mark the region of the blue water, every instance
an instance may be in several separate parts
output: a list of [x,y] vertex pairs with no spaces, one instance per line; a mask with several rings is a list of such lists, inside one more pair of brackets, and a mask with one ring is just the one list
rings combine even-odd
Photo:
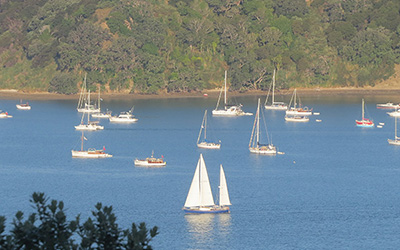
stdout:
[[[205,109],[212,110],[217,100],[210,98],[201,98],[121,101],[105,100],[101,106],[110,109],[115,114],[135,106],[134,114],[140,121],[130,125],[111,124],[106,120],[100,120],[106,130],[86,133],[85,147],[104,148],[115,157],[108,159],[72,159],[70,149],[79,149],[81,132],[73,130],[82,117],[76,111],[76,101],[30,101],[33,110],[21,111],[16,109],[17,100],[0,100],[0,109],[9,111],[13,119],[0,119],[0,214],[7,217],[8,230],[16,211],[33,212],[28,199],[34,191],[45,192],[50,198],[64,201],[70,220],[80,213],[83,221],[89,216],[97,202],[112,205],[122,228],[128,228],[132,222],[145,222],[150,226],[159,226],[160,233],[151,244],[156,249],[395,249],[400,245],[400,163],[400,148],[387,143],[387,138],[394,138],[394,120],[383,111],[375,108],[377,102],[398,101],[393,97],[366,97],[367,117],[386,124],[381,128],[357,128],[354,119],[361,119],[361,96],[302,97],[302,102],[322,114],[312,117],[308,123],[289,123],[284,121],[284,113],[280,111],[265,111],[268,129],[273,142],[285,155],[268,156],[250,155],[247,148],[255,116],[231,118],[209,117],[209,135],[222,141],[221,150],[200,150],[195,145]],[[208,215],[185,215],[182,210],[200,153],[204,156],[213,190],[216,194],[219,177],[219,163],[224,166],[232,204],[230,214]],[[152,150],[168,162],[165,168],[140,168],[134,166],[132,159],[150,156]],[[237,97],[247,112],[256,112],[257,97]],[[314,119],[322,119],[319,124]]]

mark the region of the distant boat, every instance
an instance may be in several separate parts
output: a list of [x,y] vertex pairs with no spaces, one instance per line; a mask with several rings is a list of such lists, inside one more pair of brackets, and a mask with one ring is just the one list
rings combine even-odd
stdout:
[[[251,153],[259,154],[263,154],[274,155],[277,153],[276,147],[271,143],[272,144],[260,144],[260,99],[258,99],[258,105],[255,117],[255,119],[250,139],[249,144],[249,149]],[[268,136],[267,130],[265,128],[265,134]]]
[[99,113],[100,111],[100,109],[99,108],[95,108],[95,106],[91,104],[90,95],[90,91],[91,90],[87,91],[86,81],[86,77],[87,75],[85,74],[84,82],[82,86],[80,96],[78,102],[77,111],[80,112],[95,113]]
[[[226,87],[227,75],[227,71],[225,71],[225,75],[224,86],[221,90],[217,103],[216,108],[212,111],[212,115],[215,116],[219,116],[232,117],[237,116],[252,115],[252,113],[245,113],[242,109],[241,110],[242,106],[241,104],[237,105],[231,105],[227,104],[227,91]],[[224,93],[224,108],[222,109],[218,109],[222,93],[223,91]]]
[[307,122],[309,121],[309,117],[307,116],[290,116],[286,115],[285,117],[285,121],[294,122]]
[[166,166],[166,162],[163,160],[163,156],[160,158],[155,158],[154,156],[154,152],[153,150],[151,157],[149,157],[145,159],[135,159],[134,162],[135,166],[155,167],[159,167]]
[[230,212],[229,208],[230,202],[228,190],[224,171],[222,165],[220,165],[220,174],[219,197],[219,205],[215,205],[214,201],[206,167],[202,154],[201,153],[190,188],[183,209],[187,213],[228,213]]
[[396,111],[388,112],[387,113],[388,115],[392,117],[400,117],[400,110],[394,110]]
[[84,122],[84,118],[86,113],[83,113],[82,116],[81,123],[74,128],[77,130],[89,130],[87,131],[103,130],[104,128],[104,126],[98,125],[100,123],[97,121],[90,121],[89,116],[90,118],[90,114],[88,112],[87,115],[88,119],[86,125]]
[[107,119],[111,117],[111,111],[108,111],[107,109],[106,113],[102,113],[101,110],[101,100],[102,100],[100,96],[100,90],[99,88],[98,101],[98,108],[99,112],[97,113],[93,113],[92,116],[94,118],[105,118]]
[[10,116],[9,113],[5,111],[4,113],[1,109],[0,111],[0,118],[12,118],[11,114]]
[[364,99],[362,99],[362,119],[360,120],[356,120],[356,125],[359,127],[374,127],[374,124],[372,120],[365,118],[364,114],[365,112],[365,106]]
[[126,112],[121,112],[120,115],[116,116],[111,116],[109,119],[110,122],[123,123],[131,123],[136,122],[138,121],[137,117],[136,119],[132,113],[134,108],[132,106],[132,109],[130,111]]
[[[203,120],[201,126],[197,141],[197,147],[201,148],[210,149],[219,149],[221,145],[220,143],[211,142],[207,140],[207,111],[206,109],[203,118]],[[203,134],[203,139],[200,143],[200,139],[202,134]],[[202,133],[203,131],[204,128],[204,133]]]
[[378,104],[375,106],[379,109],[396,109],[400,108],[400,105],[398,104],[394,104],[390,102],[383,104]]
[[395,128],[394,132],[395,132],[394,140],[392,139],[388,139],[388,143],[391,145],[393,145],[400,146],[400,140],[399,140],[400,138],[398,137],[397,136],[397,117],[395,117]]
[[31,107],[28,102],[24,104],[24,102],[23,104],[21,99],[20,104],[16,104],[17,109],[22,110],[31,110]]
[[272,93],[271,98],[272,96],[271,104],[267,104],[270,91],[268,91],[268,94],[264,105],[265,109],[274,110],[286,110],[288,109],[288,105],[286,103],[282,102],[275,102],[275,96],[274,92],[275,88],[275,69],[274,69],[272,82],[271,85],[270,90],[272,87]]
[[81,143],[81,149],[80,151],[72,150],[71,149],[72,157],[77,158],[109,158],[113,156],[111,154],[105,153],[105,149],[103,146],[103,150],[98,150],[91,148],[90,147],[87,151],[83,150],[84,140],[88,140],[84,137],[84,134],[82,130]]
[[[292,95],[292,97],[289,104],[290,108],[287,110],[286,111],[286,115],[303,116],[307,116],[312,115],[312,109],[308,109],[308,107],[304,107],[303,109],[300,98],[297,95],[297,91],[295,88],[294,91]],[[297,104],[297,100],[298,98],[298,102]],[[291,106],[292,104],[293,102],[293,106]]]

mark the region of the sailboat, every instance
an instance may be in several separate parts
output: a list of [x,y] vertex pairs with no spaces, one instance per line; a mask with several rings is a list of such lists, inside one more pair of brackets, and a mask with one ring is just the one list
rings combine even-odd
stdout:
[[81,123],[74,128],[77,130],[90,130],[88,131],[103,130],[104,128],[104,126],[98,125],[99,121],[90,121],[90,116],[88,112],[87,114],[87,118],[88,116],[87,123],[88,124],[84,124],[84,120],[85,114],[87,112],[84,112],[82,116]]
[[224,171],[222,165],[220,165],[220,174],[219,197],[219,205],[215,205],[210,184],[206,167],[202,154],[201,153],[190,188],[184,205],[183,210],[188,213],[228,213],[230,212],[229,208],[230,202],[228,190]]
[[[303,108],[299,97],[297,95],[297,91],[295,88],[291,99],[289,104],[290,108],[286,111],[286,115],[303,116],[307,116],[312,115],[312,109],[308,109],[308,107],[305,107]],[[299,103],[297,103],[297,98],[299,101]],[[291,105],[293,101],[293,108]],[[297,104],[299,105],[297,108]]]
[[95,108],[95,106],[90,103],[90,89],[87,94],[86,91],[87,91],[86,82],[86,78],[87,74],[85,74],[84,82],[82,87],[81,90],[80,96],[78,102],[77,111],[80,112],[96,113],[100,112],[100,110],[99,108]]
[[31,107],[28,102],[24,103],[23,104],[21,99],[20,102],[20,104],[16,104],[17,109],[22,110],[31,110]]
[[[223,116],[230,117],[237,116],[252,115],[252,113],[245,113],[242,109],[241,110],[242,106],[241,104],[237,105],[231,105],[227,104],[227,91],[226,87],[227,83],[227,71],[225,71],[225,75],[224,86],[221,90],[217,103],[215,110],[212,111],[212,115],[217,116]],[[224,93],[224,108],[222,109],[218,109],[222,93],[223,91]]]
[[275,102],[275,96],[274,92],[275,88],[275,70],[274,68],[273,76],[272,85],[270,89],[272,88],[272,93],[271,98],[272,96],[272,101],[270,105],[267,104],[270,91],[269,91],[264,105],[265,109],[274,110],[286,110],[288,109],[288,105],[286,103],[282,102]]
[[394,140],[390,139],[388,139],[388,143],[392,145],[395,145],[400,146],[400,140],[399,140],[400,138],[398,137],[397,136],[397,117],[395,117],[395,135]]
[[83,150],[83,148],[84,140],[88,140],[84,137],[84,134],[82,130],[81,143],[81,149],[80,151],[72,150],[71,149],[72,157],[77,158],[108,158],[112,157],[112,155],[104,152],[105,150],[104,146],[103,149],[104,150],[99,150],[93,149],[91,148],[86,151]]
[[[255,119],[249,144],[249,149],[251,153],[259,154],[263,154],[274,155],[277,153],[276,147],[272,144],[260,144],[260,99],[258,99],[258,104],[257,111],[255,117]],[[266,131],[267,137],[268,135]]]
[[362,99],[362,119],[360,120],[356,120],[356,125],[359,127],[374,127],[374,125],[373,121],[364,117],[365,110],[365,106],[364,99]]
[[[204,115],[200,130],[197,141],[197,145],[199,148],[212,149],[219,149],[221,145],[220,143],[216,143],[207,141],[207,111],[206,109]],[[199,143],[202,133],[204,127],[204,137],[202,141],[200,142]]]
[[98,108],[99,112],[97,113],[93,113],[92,116],[94,118],[107,118],[107,119],[111,117],[111,111],[106,110],[108,111],[106,113],[102,113],[101,110],[101,102],[100,93],[100,89],[99,87],[98,100]]

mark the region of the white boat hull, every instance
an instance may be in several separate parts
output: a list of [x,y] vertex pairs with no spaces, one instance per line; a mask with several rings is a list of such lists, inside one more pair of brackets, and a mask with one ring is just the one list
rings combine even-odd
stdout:
[[211,207],[184,207],[183,210],[187,213],[224,213],[230,213],[229,207],[227,206],[215,206]]
[[17,104],[17,106],[16,104],[17,109],[22,110],[31,110],[31,106]]
[[392,103],[387,103],[385,104],[378,104],[376,105],[378,109],[396,109],[400,108],[400,105],[395,105]]
[[310,119],[306,116],[302,117],[289,117],[285,116],[285,121],[294,122],[308,122],[309,120]]
[[308,116],[312,115],[312,111],[303,111],[291,110],[287,110],[286,113],[286,115],[291,115],[304,116]]
[[104,126],[94,125],[86,125],[82,124],[74,127],[76,128],[74,129],[79,130],[88,131],[103,130],[104,128]]
[[265,109],[270,110],[283,110],[281,111],[286,110],[288,109],[288,106],[284,106],[270,105],[265,105],[265,107],[264,105]]
[[111,115],[109,114],[97,113],[95,113],[91,115],[93,118],[103,118],[107,119],[111,117]]
[[395,111],[391,112],[387,112],[388,115],[392,117],[400,117],[400,111]]
[[0,118],[12,118],[12,116],[4,113],[2,113],[1,115],[0,113]]
[[100,111],[100,109],[92,109],[82,108],[78,108],[77,111],[83,113],[99,113]]
[[161,167],[166,166],[166,162],[159,163],[149,162],[146,160],[141,160],[135,159],[134,162],[135,166],[153,167]]
[[131,123],[136,122],[139,120],[136,118],[122,118],[114,117],[110,117],[109,120],[110,122],[123,123]]
[[200,142],[202,143],[198,143],[197,146],[198,148],[211,149],[220,149],[221,145],[221,144],[214,143],[208,142],[210,143],[204,142]]
[[72,156],[72,157],[77,158],[109,158],[113,156],[111,155],[103,152],[89,151],[79,151],[71,150]]
[[261,147],[249,147],[250,152],[256,154],[271,155],[275,155],[277,152],[276,147],[272,146],[263,146]]
[[400,146],[400,140],[398,140],[388,139],[388,143],[391,145],[393,145]]

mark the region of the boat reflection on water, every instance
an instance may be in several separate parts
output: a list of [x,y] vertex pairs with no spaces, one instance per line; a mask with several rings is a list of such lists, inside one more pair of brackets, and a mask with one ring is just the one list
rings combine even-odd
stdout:
[[[184,218],[186,219],[187,223],[187,229],[190,235],[194,242],[192,244],[196,246],[202,245],[205,246],[218,246],[229,240],[232,229],[231,217],[231,213],[225,213],[223,214],[185,214]],[[214,241],[218,240],[218,242]]]

